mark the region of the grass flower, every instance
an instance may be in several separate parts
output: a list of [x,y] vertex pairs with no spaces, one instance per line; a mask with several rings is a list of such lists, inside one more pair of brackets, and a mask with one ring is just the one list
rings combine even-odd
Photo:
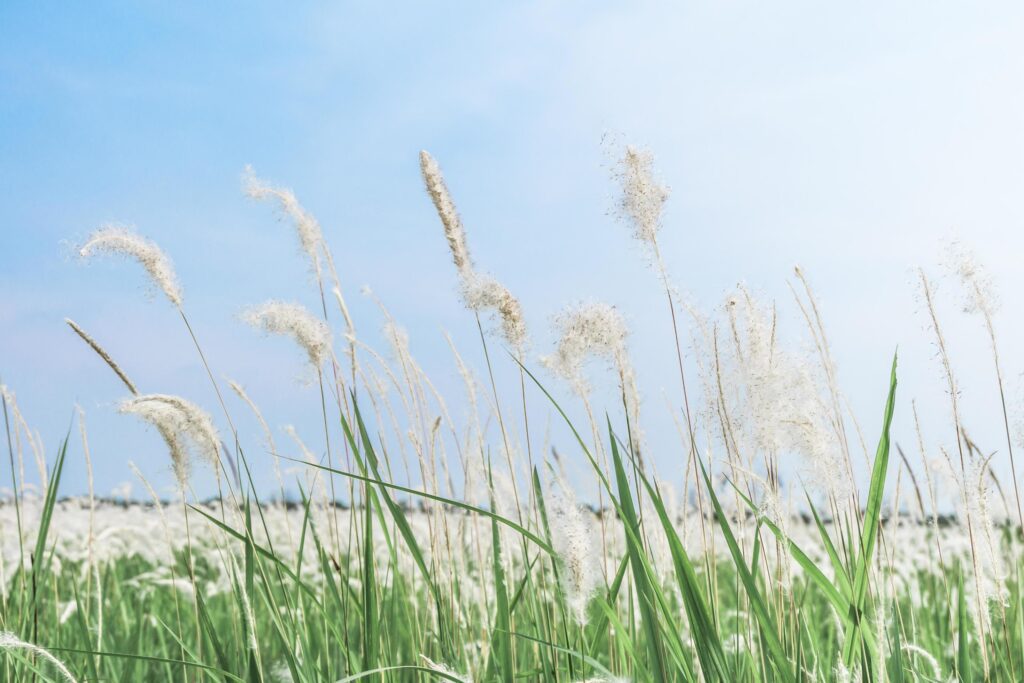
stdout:
[[276,201],[282,214],[293,222],[302,250],[306,255],[314,272],[319,275],[321,268],[321,253],[324,243],[321,227],[318,222],[298,201],[293,191],[287,188],[274,186],[256,176],[252,166],[246,166],[243,175],[243,186],[245,194],[253,199],[263,201]]
[[318,370],[329,356],[331,345],[331,333],[326,324],[299,304],[276,301],[268,301],[261,305],[250,308],[243,313],[243,321],[270,334],[290,336],[306,353],[311,364]]
[[119,409],[121,413],[136,415],[156,428],[164,440],[169,450],[175,474],[182,489],[187,484],[192,455],[197,455],[217,469],[219,465],[220,437],[209,414],[193,403],[177,396],[162,394],[150,394],[133,397],[122,402]]
[[106,254],[124,257],[137,262],[145,269],[154,286],[164,293],[168,300],[177,307],[182,306],[182,292],[170,259],[155,243],[141,236],[128,227],[116,225],[108,225],[97,230],[77,249],[81,258],[89,259],[98,254]]

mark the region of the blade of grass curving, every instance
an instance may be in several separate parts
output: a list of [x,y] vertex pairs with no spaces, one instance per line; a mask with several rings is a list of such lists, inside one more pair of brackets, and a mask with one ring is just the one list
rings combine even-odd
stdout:
[[574,659],[578,659],[594,669],[605,681],[612,681],[616,680],[615,675],[594,658],[584,653],[574,650],[522,633],[515,632],[510,634],[511,636],[533,642],[563,653]]
[[[618,568],[608,589],[605,600],[610,605],[616,603],[626,572],[629,567],[630,556],[627,553],[621,560]],[[607,638],[608,624],[609,619],[606,613],[602,612],[595,623],[594,632],[597,634],[590,648],[590,656],[593,657],[603,648],[605,639]]]
[[865,510],[864,521],[856,562],[853,585],[853,597],[851,605],[851,615],[852,623],[848,629],[843,650],[843,663],[849,669],[853,666],[862,638],[862,633],[867,630],[863,625],[868,579],[880,522],[882,499],[888,467],[890,444],[890,430],[893,416],[896,387],[897,357],[894,353],[890,375],[890,385],[883,420],[883,426],[872,469],[871,481]]
[[752,610],[759,625],[759,630],[771,661],[777,674],[783,681],[792,682],[796,680],[792,665],[778,638],[778,629],[757,586],[756,580],[748,569],[739,547],[703,462],[698,459],[707,491],[713,506],[716,517],[731,554],[735,568],[750,602]]
[[689,559],[676,530],[667,512],[660,491],[653,486],[645,475],[638,468],[637,473],[648,492],[649,497],[661,522],[675,567],[675,571],[685,609],[691,625],[691,631],[703,674],[706,679],[727,681],[732,679],[717,628],[703,594],[693,564]]
[[[828,578],[799,545],[783,532],[781,528],[768,517],[760,516],[757,525],[767,527],[775,537],[786,546],[794,559],[835,608],[837,612],[841,617],[845,618],[849,610],[849,599],[840,593],[833,580]],[[750,509],[756,513],[757,507],[734,483],[730,482],[737,493]],[[845,575],[837,571],[837,575],[841,583]],[[751,562],[751,573],[755,572],[756,562]],[[817,514],[812,506],[812,512],[817,520]],[[821,527],[821,533],[828,535]],[[826,548],[831,547],[829,542]]]
[[[558,555],[554,549],[540,537],[514,521],[485,508],[476,506],[454,499],[407,487],[383,480],[377,477],[371,477],[333,468],[317,463],[313,463],[284,456],[279,456],[284,459],[368,483],[374,484],[380,487],[443,503],[476,514],[489,518],[514,530],[553,557]],[[389,497],[382,496],[386,504]]]
[[154,663],[175,665],[208,672],[229,680],[245,683],[245,679],[229,671],[205,664],[177,659],[132,653],[99,651],[83,649],[60,647],[46,647],[45,649],[51,652],[62,652],[116,659],[126,659],[136,661],[146,661]]
[[33,552],[31,577],[32,587],[32,642],[38,638],[38,597],[36,592],[38,581],[44,566],[44,556],[48,534],[51,525],[70,435],[70,426],[60,449],[49,480],[36,538],[36,544]]
[[[384,674],[390,672],[416,672],[457,683],[465,683],[465,679],[461,676],[438,669],[414,665],[398,665],[394,666],[379,667],[373,670],[360,672],[337,680],[335,683],[349,683],[380,674]],[[399,680],[407,680],[403,678]]]
[[202,630],[210,644],[216,656],[220,669],[227,671],[233,670],[233,668],[213,623],[204,600],[200,591],[195,591],[195,599],[200,622]]
[[[647,648],[656,679],[663,681],[668,679],[668,669],[661,627],[656,609],[658,602],[654,595],[657,589],[649,579],[647,568],[642,558],[644,550],[640,541],[640,525],[634,506],[630,486],[614,435],[610,439],[612,457],[617,484],[622,523],[628,530],[627,537],[627,550],[631,561],[633,578],[641,613],[641,619]],[[609,422],[608,429],[611,434],[611,426]]]

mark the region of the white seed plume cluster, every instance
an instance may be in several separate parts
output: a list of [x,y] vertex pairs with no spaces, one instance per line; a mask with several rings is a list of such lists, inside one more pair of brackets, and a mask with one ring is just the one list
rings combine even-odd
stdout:
[[730,452],[746,459],[741,466],[754,469],[754,454],[767,454],[773,457],[794,454],[801,456],[811,482],[838,500],[846,500],[852,492],[852,484],[821,383],[802,356],[782,346],[778,339],[774,312],[758,303],[746,288],[742,287],[725,301],[728,330],[718,342],[718,350],[706,351],[711,360],[705,362],[713,371],[713,377],[705,379],[709,419],[721,423],[719,431]]
[[457,672],[447,665],[433,661],[428,657],[421,654],[420,657],[423,663],[427,668],[444,675],[444,680],[448,680],[455,679],[463,683],[472,683],[472,679],[468,676]]
[[171,303],[178,307],[182,306],[182,292],[171,261],[167,255],[153,242],[143,237],[127,226],[107,225],[95,231],[78,250],[79,256],[86,260],[97,254],[119,255],[138,262],[147,272],[153,284],[162,291]]
[[309,259],[314,272],[319,275],[321,268],[321,253],[324,243],[321,227],[315,217],[305,210],[298,201],[293,191],[287,188],[274,186],[256,176],[252,166],[246,166],[243,175],[243,185],[246,195],[255,200],[276,200],[283,215],[289,218],[293,221],[301,247]]
[[947,270],[959,279],[964,292],[963,308],[966,313],[980,313],[988,320],[998,310],[999,298],[990,274],[977,259],[973,251],[961,242],[954,240],[946,244],[945,264]]
[[276,301],[270,301],[247,310],[242,315],[243,320],[250,325],[271,334],[289,336],[306,352],[310,363],[318,370],[329,356],[332,340],[330,330],[325,323],[299,304]]
[[635,238],[656,250],[657,234],[661,228],[663,208],[670,194],[668,187],[658,182],[653,172],[653,155],[648,151],[628,144],[622,158],[618,163],[615,174],[622,187],[622,195],[619,201],[620,216],[631,224]]
[[438,164],[432,156],[424,150],[420,152],[421,172],[428,192],[434,204],[443,225],[445,236],[449,244],[455,266],[461,272],[468,270],[472,270],[473,266],[466,242],[465,231]]
[[425,185],[440,218],[451,253],[461,281],[461,294],[466,307],[477,312],[494,311],[500,319],[503,337],[516,351],[521,351],[527,339],[526,328],[520,303],[507,288],[493,278],[475,270],[469,252],[464,228],[437,162],[427,151],[420,151],[421,171]]
[[545,505],[550,523],[553,546],[559,557],[562,568],[560,575],[561,586],[568,607],[576,621],[583,626],[587,620],[587,607],[590,599],[600,586],[602,581],[598,556],[594,553],[595,539],[591,524],[594,517],[584,511],[564,484],[550,486],[545,498]]
[[60,673],[66,683],[76,683],[76,680],[64,664],[47,650],[38,646],[22,640],[10,632],[0,632],[0,651],[5,650],[14,650],[18,649],[25,650],[50,662]]
[[602,303],[587,303],[567,308],[553,320],[559,337],[554,354],[543,358],[542,362],[571,385],[574,391],[582,397],[586,397],[591,389],[584,372],[584,364],[593,357],[609,361],[619,378],[633,425],[638,427],[639,395],[635,373],[629,357],[627,346],[628,329],[622,316],[613,306]]
[[976,456],[967,463],[966,480],[958,483],[961,488],[962,506],[959,515],[974,532],[975,550],[973,556],[975,576],[974,589],[980,592],[980,602],[974,599],[969,603],[973,618],[978,628],[991,629],[991,615],[990,604],[1005,604],[1007,597],[1006,580],[1009,576],[1004,550],[994,536],[998,531],[992,517],[992,491],[989,485],[989,460]]
[[519,349],[525,344],[527,332],[520,303],[508,290],[505,286],[489,276],[477,273],[463,276],[462,287],[463,298],[468,308],[477,311],[495,310],[501,322],[503,336],[512,347]]
[[217,470],[219,463],[220,437],[210,415],[197,405],[178,396],[162,394],[147,394],[127,399],[120,404],[119,412],[137,416],[154,426],[167,444],[171,456],[174,472],[180,485],[184,487],[187,482],[191,463],[191,456],[197,455]]

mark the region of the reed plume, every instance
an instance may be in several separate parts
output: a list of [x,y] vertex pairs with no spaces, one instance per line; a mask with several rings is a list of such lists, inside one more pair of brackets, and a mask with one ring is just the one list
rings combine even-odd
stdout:
[[302,250],[307,256],[314,273],[319,277],[321,270],[321,251],[324,245],[324,241],[321,228],[317,220],[298,201],[293,191],[287,188],[274,186],[256,176],[252,166],[248,164],[243,172],[243,186],[245,194],[253,199],[261,201],[276,201],[283,216],[288,218],[293,222]]
[[267,333],[291,337],[307,354],[309,361],[318,371],[329,354],[331,346],[331,333],[326,324],[299,304],[276,301],[269,301],[245,311],[242,316],[243,320],[250,325]]
[[172,304],[180,308],[182,304],[182,292],[170,258],[153,242],[138,234],[130,227],[110,224],[96,230],[78,249],[79,256],[86,260],[98,254],[107,254],[121,256],[137,262],[145,269],[155,287],[161,290]]
[[503,338],[521,355],[527,339],[527,332],[520,303],[506,287],[490,276],[479,272],[474,268],[467,245],[465,230],[438,164],[428,152],[420,151],[421,170],[425,186],[439,216],[460,280],[461,296],[466,307],[477,313],[493,311],[500,320]]
[[420,152],[420,159],[421,171],[427,190],[433,202],[443,226],[445,235],[448,242],[454,263],[459,272],[472,271],[473,267],[466,241],[465,231],[460,217],[437,162],[426,150]]
[[63,662],[58,659],[46,649],[22,640],[9,631],[0,632],[0,651],[7,650],[15,650],[19,649],[27,651],[46,660],[56,668],[66,683],[77,683],[74,677]]
[[999,298],[993,282],[989,274],[979,262],[972,251],[960,242],[952,241],[947,246],[946,267],[959,278],[964,294],[964,311],[969,314],[980,314],[984,322],[990,344],[1000,400],[1007,448],[1010,462],[1017,513],[1018,524],[1024,529],[1024,508],[1022,508],[1015,458],[1006,402],[1002,369],[993,318],[999,307]]
[[611,305],[600,303],[589,303],[567,308],[556,317],[554,323],[559,336],[555,352],[541,359],[551,370],[568,382],[579,396],[586,398],[590,392],[590,386],[583,371],[584,365],[590,358],[601,358],[610,362],[620,381],[620,386],[629,414],[633,429],[638,429],[639,407],[639,395],[635,372],[628,353],[627,345],[628,329],[622,315]]
[[183,490],[188,481],[192,455],[198,455],[217,470],[219,465],[220,437],[209,414],[195,404],[177,396],[162,394],[149,394],[127,399],[120,404],[119,411],[124,414],[133,414],[154,426],[158,431],[169,449],[175,475]]
[[653,156],[651,152],[628,144],[616,170],[616,175],[622,187],[622,192],[619,202],[619,214],[631,224],[635,238],[657,252],[657,236],[662,226],[662,214],[671,190],[656,179],[653,168]]
[[598,557],[594,552],[594,538],[589,519],[565,485],[560,482],[548,488],[545,505],[550,521],[553,547],[556,551],[563,570],[560,574],[561,587],[571,614],[578,624],[585,625],[587,621],[587,607],[590,599],[599,588],[603,579]]
[[132,394],[138,394],[137,388],[122,369],[104,349],[87,333],[76,323],[69,318],[65,318],[66,323],[108,366],[126,386]]

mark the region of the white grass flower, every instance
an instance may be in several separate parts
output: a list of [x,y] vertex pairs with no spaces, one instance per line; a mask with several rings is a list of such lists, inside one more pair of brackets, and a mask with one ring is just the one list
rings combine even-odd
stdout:
[[68,683],[78,683],[64,664],[48,651],[36,645],[27,642],[20,639],[12,633],[6,632],[0,632],[0,650],[13,650],[20,649],[25,650],[46,660],[52,664],[60,673],[64,680]]
[[941,680],[941,670],[937,659],[933,655],[923,648],[912,643],[905,643],[901,646],[903,651],[911,655],[915,655],[921,658],[928,666],[931,672],[932,679],[937,680]]
[[472,683],[472,679],[469,676],[457,673],[453,669],[446,665],[432,660],[426,656],[421,654],[420,658],[425,666],[433,671],[444,675],[445,680],[456,680],[465,683]]
[[182,292],[170,259],[155,243],[143,237],[127,226],[107,225],[92,233],[84,244],[79,247],[78,252],[83,259],[88,259],[97,254],[103,253],[122,256],[138,262],[146,271],[155,286],[162,291],[172,304],[178,307],[182,306]]
[[244,312],[242,317],[245,322],[268,333],[289,336],[307,353],[309,361],[315,368],[319,369],[328,355],[331,347],[331,333],[326,324],[299,304],[274,301],[269,301],[261,305],[251,308]]
[[964,292],[963,307],[965,313],[980,313],[988,319],[998,309],[999,301],[998,295],[991,277],[987,271],[977,259],[973,251],[960,241],[952,240],[946,244],[944,265],[948,271],[960,280]]
[[653,172],[653,155],[648,151],[627,144],[622,159],[618,162],[615,174],[621,185],[622,193],[619,203],[620,216],[631,224],[635,238],[656,250],[657,234],[661,227],[663,208],[670,194],[668,187],[658,182]]
[[147,394],[128,399],[120,404],[120,413],[136,415],[156,427],[169,448],[175,474],[182,488],[187,482],[192,454],[198,455],[217,470],[219,463],[220,437],[209,414],[197,405],[177,396],[162,394]]
[[562,569],[560,581],[567,605],[576,621],[583,626],[587,620],[587,607],[592,596],[598,589],[601,583],[601,568],[594,550],[596,542],[584,511],[564,485],[549,487],[545,503],[552,535],[552,544],[558,555]]
[[731,341],[723,344],[717,373],[728,409],[729,430],[739,452],[749,457],[756,452],[776,455],[794,453],[803,457],[810,479],[839,500],[846,500],[852,493],[853,485],[821,386],[803,358],[779,343],[775,311],[762,305],[742,286],[725,303]]
[[462,298],[466,307],[478,313],[494,310],[500,320],[503,336],[510,346],[521,352],[526,342],[527,334],[520,303],[505,286],[493,278],[474,269],[467,245],[465,231],[438,165],[429,152],[421,151],[420,156],[421,170],[425,185],[438,213],[460,280]]
[[488,276],[472,272],[463,278],[463,298],[467,308],[479,312],[490,310],[496,311],[500,320],[503,336],[509,345],[518,350],[522,349],[526,341],[527,333],[520,303],[502,284]]
[[420,152],[420,161],[421,171],[426,188],[434,204],[443,225],[446,238],[451,251],[453,260],[460,273],[472,270],[472,263],[466,242],[465,231],[440,169],[436,161],[426,150]]
[[273,186],[266,181],[256,177],[253,166],[246,166],[243,175],[244,194],[256,200],[276,200],[282,213],[293,221],[301,247],[308,257],[315,273],[319,275],[321,269],[320,265],[321,251],[324,245],[321,227],[316,219],[299,203],[291,189]]
[[554,322],[559,338],[554,354],[543,359],[544,363],[553,371],[571,384],[576,392],[582,395],[589,393],[590,387],[584,374],[584,364],[594,356],[616,363],[625,355],[628,330],[621,315],[613,306],[601,303],[588,303],[566,309],[554,318]]
[[560,337],[554,354],[543,358],[542,362],[558,375],[569,382],[575,392],[584,398],[590,393],[590,386],[583,372],[585,363],[593,357],[608,360],[618,375],[631,422],[631,429],[639,430],[639,396],[634,369],[630,360],[627,347],[628,328],[622,316],[613,306],[602,303],[588,303],[566,309],[555,318],[554,323]]

